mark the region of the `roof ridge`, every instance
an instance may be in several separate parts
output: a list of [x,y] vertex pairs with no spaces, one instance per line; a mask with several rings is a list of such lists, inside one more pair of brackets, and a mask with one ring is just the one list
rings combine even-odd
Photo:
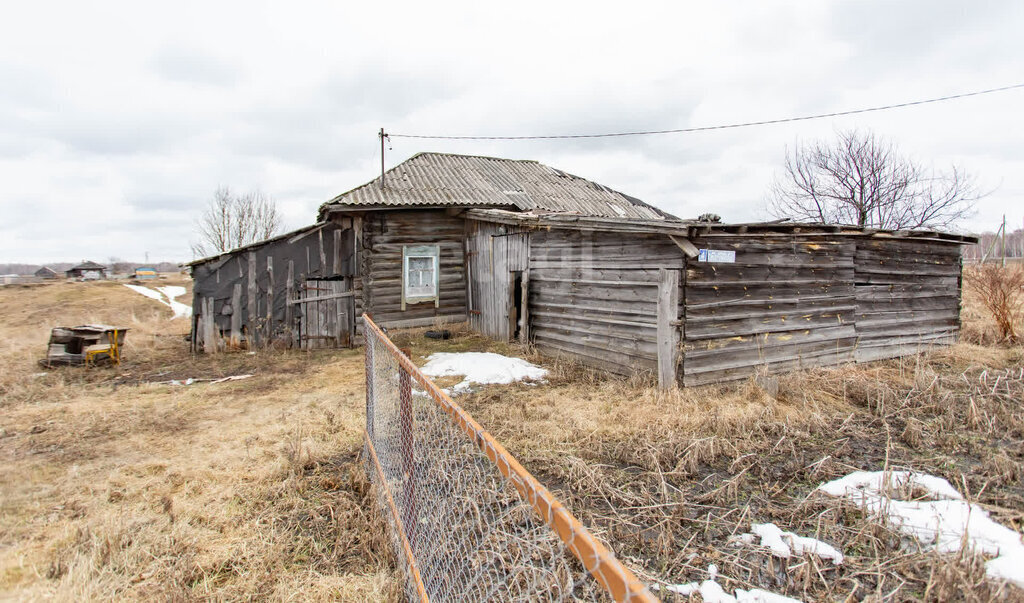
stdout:
[[[430,205],[505,206],[526,210],[538,207],[554,211],[564,211],[595,215],[649,217],[657,219],[680,220],[677,216],[605,185],[532,159],[516,159],[421,150],[367,182],[339,194],[319,206],[318,219],[325,220],[333,208],[340,211],[360,207],[421,207]],[[520,198],[527,191],[534,191]]]

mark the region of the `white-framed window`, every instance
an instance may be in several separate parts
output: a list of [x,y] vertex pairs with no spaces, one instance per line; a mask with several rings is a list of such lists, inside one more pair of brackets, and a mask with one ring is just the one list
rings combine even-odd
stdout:
[[439,245],[420,245],[416,246],[403,246],[402,283],[402,310],[408,304],[433,301],[437,307],[439,303]]

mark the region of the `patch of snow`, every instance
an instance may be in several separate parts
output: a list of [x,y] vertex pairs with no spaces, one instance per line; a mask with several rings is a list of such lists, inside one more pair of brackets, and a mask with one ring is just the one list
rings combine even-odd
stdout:
[[[945,479],[935,476],[908,471],[891,471],[887,473],[882,471],[856,471],[846,476],[820,485],[819,489],[833,496],[855,496],[860,492],[868,491],[878,493],[895,488],[902,485],[913,485],[925,490],[935,497],[941,499],[963,500],[962,494]],[[887,474],[889,482],[885,482]]]
[[176,301],[176,297],[186,294],[186,288],[179,286],[170,286],[158,287],[156,291],[144,286],[129,284],[123,285],[134,291],[159,302],[171,308],[174,314],[173,319],[181,317],[190,317],[192,314],[192,309],[189,305]]
[[154,299],[163,303],[163,297],[161,293],[147,287],[143,286],[129,284],[125,284],[124,286],[147,297]]
[[457,353],[433,353],[421,369],[424,374],[432,377],[455,376],[463,376],[464,380],[451,388],[452,395],[469,391],[472,384],[506,384],[526,380],[540,380],[547,376],[547,370],[532,364],[522,359],[508,357],[494,353],[469,352]]
[[186,288],[181,286],[164,286],[157,289],[166,296],[169,305],[174,313],[174,318],[185,317],[191,317],[192,313],[192,307],[174,299],[187,293]]
[[684,596],[689,596],[695,593],[699,593],[705,603],[803,603],[799,600],[761,589],[736,589],[733,595],[729,595],[716,580],[719,571],[715,564],[711,564],[708,568],[710,579],[699,582],[694,582],[663,586],[662,589]]
[[[964,540],[973,549],[996,557],[985,564],[989,577],[1008,580],[1024,589],[1024,544],[1016,531],[996,523],[981,506],[966,502],[960,494],[948,481],[939,477],[907,471],[883,472],[857,472],[821,485],[819,489],[827,494],[849,498],[874,515],[886,517],[905,534],[914,538],[923,545],[941,552],[958,552]],[[901,484],[915,486],[927,491],[934,500],[907,501],[890,498],[893,487]]]
[[752,532],[760,538],[760,545],[769,548],[774,556],[782,558],[788,558],[794,554],[799,556],[805,553],[810,553],[831,561],[836,565],[842,565],[844,558],[843,554],[833,546],[814,538],[800,536],[792,532],[784,531],[773,523],[752,525]]
[[699,592],[705,603],[801,603],[800,600],[760,589],[736,589],[733,595],[729,595],[715,580],[706,580],[700,583],[695,582],[665,586],[664,589],[683,596],[688,596]]

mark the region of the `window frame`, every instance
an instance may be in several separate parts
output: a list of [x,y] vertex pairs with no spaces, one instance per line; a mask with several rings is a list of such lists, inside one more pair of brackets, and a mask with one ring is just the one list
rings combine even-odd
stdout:
[[[403,245],[402,271],[401,308],[404,312],[407,304],[415,304],[429,302],[434,302],[435,307],[439,307],[439,296],[440,292],[439,281],[439,261],[440,253],[439,244],[431,245]],[[409,275],[410,259],[428,258],[432,260],[433,275],[432,294],[411,294],[409,290],[410,284]]]

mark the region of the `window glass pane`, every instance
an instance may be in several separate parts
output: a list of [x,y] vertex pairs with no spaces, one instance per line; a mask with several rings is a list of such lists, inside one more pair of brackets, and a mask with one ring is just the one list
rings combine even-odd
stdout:
[[435,280],[435,257],[410,256],[407,258],[406,291],[406,297],[429,297],[436,295]]

